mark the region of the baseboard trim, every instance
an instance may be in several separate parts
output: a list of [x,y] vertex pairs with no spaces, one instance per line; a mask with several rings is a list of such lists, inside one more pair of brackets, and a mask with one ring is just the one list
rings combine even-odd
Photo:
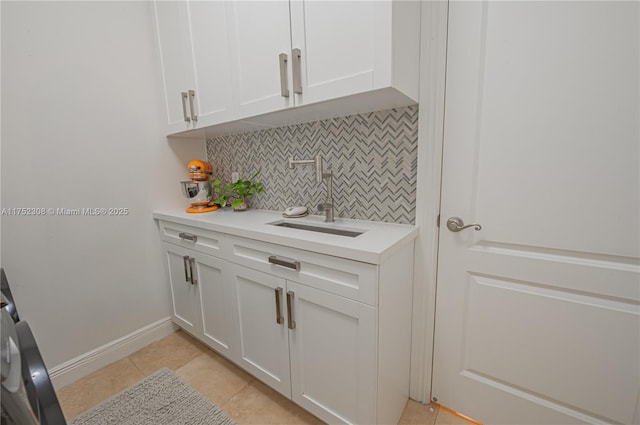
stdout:
[[179,328],[172,322],[171,317],[167,317],[119,338],[91,351],[85,353],[50,369],[49,374],[54,387],[56,391],[78,380],[99,369],[123,358],[156,341],[174,332]]

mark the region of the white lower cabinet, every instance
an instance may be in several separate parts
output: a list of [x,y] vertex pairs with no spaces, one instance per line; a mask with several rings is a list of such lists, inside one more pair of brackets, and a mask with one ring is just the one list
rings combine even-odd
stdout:
[[218,258],[189,249],[164,242],[163,248],[172,296],[172,317],[175,323],[217,351],[231,357],[233,334],[233,327],[229,319],[232,313],[232,309],[229,301],[231,297],[231,289],[224,278],[226,262]]
[[328,423],[376,424],[376,308],[291,281],[287,281],[287,293],[290,297],[292,317],[295,327],[289,330],[289,345],[291,369],[292,400]]
[[233,289],[233,298],[235,334],[237,342],[235,356],[236,363],[286,397],[291,398],[290,362],[289,355],[287,321],[288,317],[285,306],[285,295],[286,283],[284,279],[244,267],[229,263],[230,279]]
[[413,243],[406,243],[378,265],[374,265],[250,239],[160,222],[165,263],[172,294],[172,317],[175,323],[280,393],[326,422],[334,424],[396,424],[408,399],[410,350]]
[[375,308],[346,298],[238,265],[230,264],[236,308],[236,334],[239,339],[237,361],[244,369],[323,420],[332,423],[354,423],[375,424],[375,385],[376,367]]

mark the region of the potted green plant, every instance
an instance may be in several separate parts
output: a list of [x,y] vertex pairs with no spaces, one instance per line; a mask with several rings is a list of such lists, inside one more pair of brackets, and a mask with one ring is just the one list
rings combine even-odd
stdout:
[[254,179],[259,175],[259,171],[246,180],[238,180],[232,184],[219,179],[215,180],[211,183],[213,190],[215,199],[214,204],[224,207],[231,201],[231,207],[236,211],[245,211],[248,207],[247,198],[256,193],[260,193],[264,191],[263,184],[260,182],[255,182]]

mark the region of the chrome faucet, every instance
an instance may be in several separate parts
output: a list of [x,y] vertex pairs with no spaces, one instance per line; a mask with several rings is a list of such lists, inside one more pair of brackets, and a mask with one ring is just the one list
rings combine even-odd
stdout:
[[318,210],[325,213],[325,222],[334,222],[334,205],[332,193],[332,172],[325,173],[323,169],[323,163],[321,155],[317,155],[313,160],[295,160],[291,157],[289,158],[288,165],[289,169],[293,169],[297,165],[313,164],[315,166],[316,176],[316,181],[318,184],[322,183],[323,179],[327,179],[327,191],[325,200],[326,201],[317,205]]

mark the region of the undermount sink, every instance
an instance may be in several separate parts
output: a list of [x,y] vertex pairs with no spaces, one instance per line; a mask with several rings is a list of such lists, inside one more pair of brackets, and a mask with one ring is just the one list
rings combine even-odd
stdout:
[[268,224],[273,225],[279,227],[292,228],[294,229],[311,231],[350,237],[356,237],[364,233],[363,231],[357,231],[334,227],[329,227],[309,225],[309,224],[296,223],[285,221],[279,221]]

